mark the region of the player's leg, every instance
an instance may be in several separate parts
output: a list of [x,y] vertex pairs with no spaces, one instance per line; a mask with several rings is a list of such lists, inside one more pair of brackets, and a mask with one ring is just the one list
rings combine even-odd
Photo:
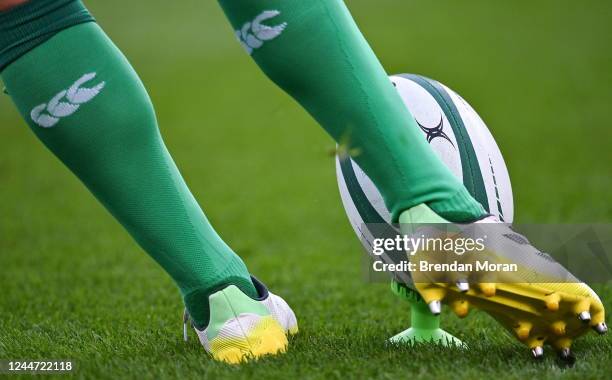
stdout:
[[[370,48],[341,0],[219,0],[235,30],[236,36],[246,50],[269,77],[292,96],[341,144],[346,144],[346,149],[357,153],[352,157],[374,182],[382,194],[394,220],[404,223],[451,222],[473,222],[485,216],[485,211],[435,155],[423,137],[413,118],[394,89],[383,68]],[[538,334],[550,325],[549,317],[567,321],[567,326],[573,326],[576,316],[559,309],[544,318],[539,314],[524,316],[519,309],[532,307],[531,300],[523,300],[514,288],[507,291],[512,295],[496,300],[493,293],[471,289],[472,302],[490,313],[512,330],[513,322],[523,320],[538,326],[530,334]],[[595,316],[590,322],[595,328],[603,331],[603,308],[597,296],[583,283],[575,286],[558,286],[567,292],[567,306],[579,314],[589,303]],[[426,288],[422,286],[418,289],[436,313],[439,309],[439,301],[444,298],[444,290]],[[531,289],[539,296],[533,302],[544,307],[545,300],[540,289]],[[505,303],[508,298],[521,307],[498,308],[497,302]],[[525,340],[534,347],[543,341],[531,340],[532,335]],[[556,341],[562,340],[567,345],[566,335],[554,337]],[[584,328],[576,328],[571,334],[584,333]],[[517,318],[510,320],[504,318],[508,313]]]
[[355,154],[353,158],[375,183],[396,222],[402,211],[420,203],[426,203],[442,215],[453,221],[473,220],[484,215],[485,211],[435,155],[428,145],[410,112],[405,107],[383,68],[360,32],[342,1],[336,0],[219,0],[232,24],[241,43],[264,72],[277,84],[296,99],[327,131],[333,138]]
[[[252,315],[248,322],[253,326],[263,325],[258,334],[269,333],[271,337],[258,336],[265,346],[257,353],[284,351],[287,342],[282,328],[262,302],[272,302],[262,286],[256,288],[244,263],[215,232],[186,185],[161,138],[153,108],[145,88],[127,60],[97,24],[79,0],[36,0],[0,13],[0,74],[10,96],[36,136],[80,179],[141,245],[169,274],[179,287],[192,320],[205,336],[207,347],[218,358],[234,361],[255,353],[249,350],[248,336],[235,335],[231,342],[221,335],[240,328],[243,323],[233,311]],[[225,326],[229,321],[236,326]]]

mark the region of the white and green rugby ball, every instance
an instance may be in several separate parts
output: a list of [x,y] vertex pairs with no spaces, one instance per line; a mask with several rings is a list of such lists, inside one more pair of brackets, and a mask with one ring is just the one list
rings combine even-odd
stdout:
[[[509,174],[500,150],[490,131],[480,117],[469,104],[456,93],[439,82],[418,75],[402,74],[389,77],[405,103],[413,115],[429,144],[454,175],[458,177],[475,199],[479,201],[488,212],[504,222],[511,223],[513,219],[513,198]],[[353,160],[346,156],[338,156],[336,162],[337,177],[342,201],[351,225],[368,250],[372,236],[367,229],[367,223],[391,223],[391,217],[378,190],[368,177]]]

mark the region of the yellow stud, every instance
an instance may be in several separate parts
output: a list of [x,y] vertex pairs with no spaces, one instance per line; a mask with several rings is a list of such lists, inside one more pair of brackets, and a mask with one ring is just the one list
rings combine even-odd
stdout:
[[427,305],[434,301],[441,301],[445,298],[447,290],[444,288],[432,284],[418,283],[414,283],[419,293],[424,300]]
[[487,297],[491,297],[495,296],[496,292],[496,287],[494,283],[480,283],[479,286],[481,290],[484,294]]
[[555,349],[559,350],[566,349],[570,349],[571,347],[572,341],[570,338],[566,337],[562,337],[562,338],[555,339],[551,344]]
[[547,337],[536,334],[531,334],[531,335],[526,342],[527,346],[532,349],[538,347],[543,347]]
[[556,335],[560,336],[565,334],[566,330],[566,323],[563,321],[557,321],[553,323],[552,323],[550,327],[552,332]]
[[[590,299],[585,297],[583,298],[582,298],[573,305],[573,310],[575,314],[579,315],[579,314],[584,312],[588,312],[590,308]],[[590,320],[590,316],[589,314],[589,318]]]
[[518,327],[514,328],[517,336],[519,340],[524,341],[528,339],[532,328],[532,324],[529,322],[519,322]]
[[467,316],[469,312],[469,304],[467,301],[463,300],[456,300],[452,302],[451,307],[454,312],[458,317],[463,318]]
[[545,297],[545,301],[546,307],[549,311],[557,311],[559,308],[560,297],[556,292]]

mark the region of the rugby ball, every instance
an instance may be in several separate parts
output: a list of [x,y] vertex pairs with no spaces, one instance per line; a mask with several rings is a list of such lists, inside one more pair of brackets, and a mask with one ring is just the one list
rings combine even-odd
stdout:
[[[484,122],[471,106],[455,92],[438,82],[422,76],[411,74],[402,74],[389,77],[391,81],[414,118],[423,135],[437,155],[456,177],[460,179],[473,197],[481,203],[488,213],[495,215],[501,222],[512,223],[514,213],[512,189],[508,171],[498,145]],[[370,251],[372,234],[368,231],[367,223],[391,223],[391,217],[378,190],[370,179],[352,159],[346,155],[337,155],[336,160],[336,173],[341,197],[346,213],[353,228],[366,248]]]

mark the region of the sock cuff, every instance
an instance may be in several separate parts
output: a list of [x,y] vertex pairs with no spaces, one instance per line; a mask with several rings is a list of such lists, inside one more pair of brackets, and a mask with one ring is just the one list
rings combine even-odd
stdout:
[[442,217],[453,223],[470,222],[480,219],[487,214],[487,213],[483,206],[470,195],[467,190],[461,189],[453,196],[447,199],[428,202],[427,205],[435,212]]
[[0,12],[0,72],[10,64],[28,52],[52,37],[60,31],[75,25],[87,22],[95,22],[94,18],[85,7],[81,0],[31,0],[5,12]]

